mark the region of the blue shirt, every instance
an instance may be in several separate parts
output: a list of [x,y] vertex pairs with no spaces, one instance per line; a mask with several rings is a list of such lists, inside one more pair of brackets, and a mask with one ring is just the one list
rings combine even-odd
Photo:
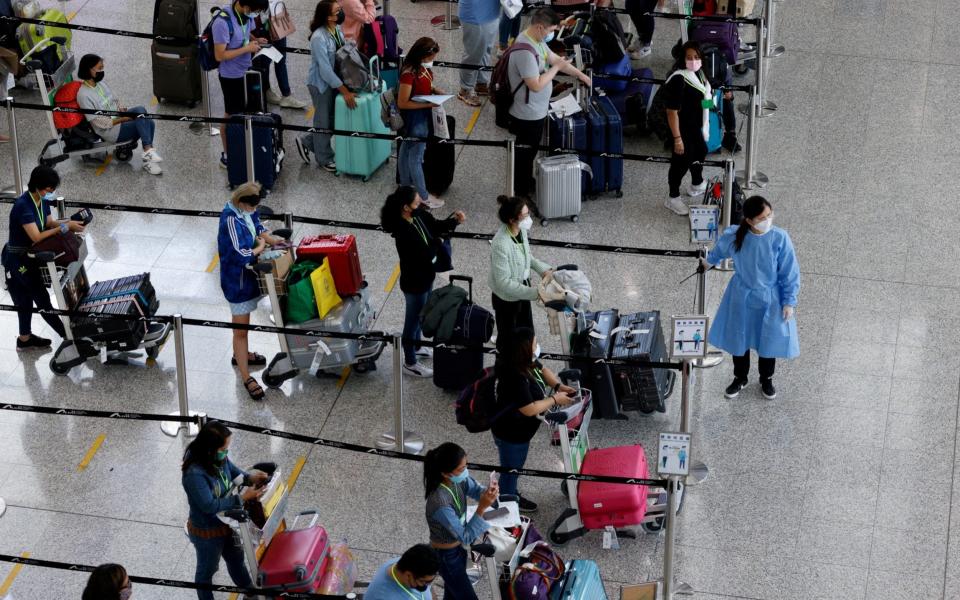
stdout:
[[[225,44],[227,50],[235,50],[243,47],[250,41],[253,24],[253,19],[249,18],[245,19],[245,24],[241,25],[239,20],[232,7],[228,6],[222,9],[229,17],[233,24],[233,35],[230,34],[230,28],[225,18],[217,17],[212,26],[213,41],[215,45]],[[251,67],[253,54],[245,53],[237,57],[219,62],[219,75],[227,79],[234,79],[241,78]]]
[[460,0],[459,5],[459,17],[462,22],[473,24],[485,24],[495,20],[499,20],[501,6],[499,0]]
[[10,212],[9,221],[9,245],[25,249],[30,247],[33,243],[22,226],[32,223],[36,224],[40,232],[46,230],[46,222],[51,213],[49,203],[41,200],[39,209],[27,190],[15,202]]
[[215,529],[225,525],[217,516],[218,512],[242,507],[242,501],[238,495],[228,493],[232,480],[239,475],[243,475],[245,480],[249,479],[247,474],[227,459],[216,475],[210,475],[199,464],[192,464],[182,475],[182,484],[187,496],[189,507],[189,519],[193,526],[199,529]]
[[392,559],[380,567],[372,579],[364,595],[367,600],[432,600],[430,586],[424,593],[403,586],[396,581],[391,573],[391,569],[400,559]]
[[440,486],[427,497],[426,518],[430,533],[430,542],[449,543],[456,541],[464,544],[473,544],[489,527],[489,523],[477,512],[468,522],[466,518],[466,498],[479,499],[486,489],[478,484],[471,476],[464,481],[450,486],[445,484]]
[[316,88],[321,94],[331,88],[338,88],[343,85],[342,81],[335,72],[335,66],[336,52],[339,46],[343,45],[343,37],[338,25],[335,36],[325,27],[318,28],[310,37],[311,61],[308,74],[307,84]]
[[221,214],[218,233],[218,253],[220,260],[220,276],[221,288],[227,301],[233,303],[245,302],[260,297],[259,286],[256,274],[246,267],[257,262],[257,257],[252,253],[256,242],[256,236],[265,231],[257,212],[250,216],[245,215],[228,201]]

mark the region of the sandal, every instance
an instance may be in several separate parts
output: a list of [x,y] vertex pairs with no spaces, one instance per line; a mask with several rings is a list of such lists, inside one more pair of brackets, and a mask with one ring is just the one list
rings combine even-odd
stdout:
[[[263,388],[259,384],[253,377],[250,377],[244,381],[244,385],[251,399],[255,401],[259,401],[263,399],[265,395]],[[252,382],[254,387],[250,387]]]
[[[267,364],[267,360],[265,356],[255,352],[253,352],[248,354],[248,365],[253,366],[262,366]],[[237,362],[235,357],[231,357],[231,363],[233,366],[237,366]]]
[[461,90],[457,96],[459,100],[472,107],[479,107],[482,105],[482,101],[480,99],[474,91]]

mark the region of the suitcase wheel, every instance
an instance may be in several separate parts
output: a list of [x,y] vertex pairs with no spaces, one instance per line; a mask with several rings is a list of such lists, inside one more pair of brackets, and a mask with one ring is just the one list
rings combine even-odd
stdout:
[[651,534],[660,532],[662,530],[664,523],[663,517],[658,517],[654,522],[648,523],[642,523],[641,526],[644,531]]
[[262,375],[263,382],[268,388],[275,389],[279,388],[283,382],[283,378],[271,374],[265,371]]
[[749,67],[745,64],[738,64],[733,67],[734,72],[739,75],[744,75],[749,71]]
[[542,218],[540,221],[540,225],[545,228],[548,224],[548,220],[546,218]]
[[121,147],[114,150],[114,155],[118,161],[127,162],[131,160],[133,154],[132,149],[128,148]]
[[577,215],[573,215],[570,217],[571,221],[571,222],[576,223],[579,221],[579,216]]

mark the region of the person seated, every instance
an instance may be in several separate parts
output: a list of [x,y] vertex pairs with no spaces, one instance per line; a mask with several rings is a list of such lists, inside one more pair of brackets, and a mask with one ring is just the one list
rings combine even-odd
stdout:
[[[163,160],[153,145],[155,122],[150,119],[127,117],[114,117],[86,114],[86,118],[97,135],[106,142],[117,143],[140,141],[143,149],[142,162],[143,170],[153,175],[159,175],[163,172],[158,163]],[[78,78],[83,81],[77,94],[77,102],[81,109],[127,112],[127,108],[121,105],[104,82],[104,61],[99,55],[87,54],[81,58],[78,69]],[[135,106],[128,111],[146,115],[147,110],[142,106]]]

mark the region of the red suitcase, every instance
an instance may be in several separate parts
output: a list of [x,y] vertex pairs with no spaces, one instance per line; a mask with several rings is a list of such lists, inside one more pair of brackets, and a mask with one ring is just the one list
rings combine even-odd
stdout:
[[[609,525],[619,528],[641,524],[647,509],[647,486],[591,482],[580,482],[578,486],[578,506],[583,525],[588,529],[602,529]],[[585,474],[641,478],[648,478],[648,471],[644,449],[640,444],[600,449],[592,449],[587,452],[581,467],[581,473]]]
[[363,280],[355,237],[351,235],[320,235],[304,237],[297,248],[297,260],[314,260],[321,263],[324,257],[328,258],[337,293],[342,296],[358,294],[362,286]]
[[[260,563],[257,578],[258,586],[269,591],[282,589],[289,592],[312,592],[319,589],[329,556],[329,543],[327,533],[324,528],[316,524],[317,514],[311,510],[297,516],[289,530],[278,533],[273,537]],[[301,529],[296,529],[297,519],[312,514],[311,525]]]

